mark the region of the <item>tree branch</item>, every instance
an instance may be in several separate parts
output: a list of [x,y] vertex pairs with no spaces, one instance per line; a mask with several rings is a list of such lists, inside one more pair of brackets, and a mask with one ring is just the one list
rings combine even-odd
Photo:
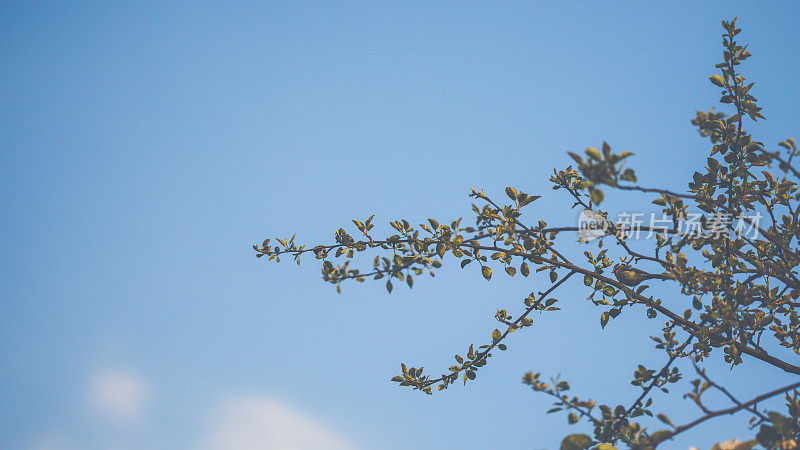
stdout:
[[764,400],[800,387],[800,381],[774,390],[758,396],[748,401],[726,409],[711,412],[687,424],[675,428],[669,435],[664,437],[659,443],[673,438],[677,435],[698,425],[706,421],[723,415],[734,414],[739,411],[747,408]]

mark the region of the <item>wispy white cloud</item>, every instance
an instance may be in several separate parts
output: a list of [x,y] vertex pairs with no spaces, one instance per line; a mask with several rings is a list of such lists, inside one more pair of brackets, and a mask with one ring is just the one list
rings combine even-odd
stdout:
[[135,423],[141,419],[147,401],[150,396],[150,387],[146,380],[136,374],[117,370],[103,370],[96,372],[90,381],[88,389],[88,400],[93,412],[104,418],[125,423]]
[[[270,396],[262,394],[229,396],[209,409],[186,409],[182,412],[190,422],[199,419],[198,414],[207,416],[206,427],[194,433],[191,445],[185,446],[205,450],[267,450],[353,450],[358,448],[353,442],[321,418]],[[158,426],[147,413],[153,389],[147,379],[130,371],[102,369],[96,371],[89,379],[85,392],[91,415],[100,420],[87,422],[88,428],[68,431],[64,434],[43,433],[31,441],[30,450],[62,450],[76,448],[141,448],[142,433],[151,433],[157,441],[167,437],[166,430],[153,430],[151,426]]]
[[281,450],[349,450],[357,447],[321,421],[275,399],[267,396],[243,396],[231,399],[222,403],[212,417],[211,429],[202,440],[200,447],[205,450],[225,450],[234,448],[244,450],[276,449]]

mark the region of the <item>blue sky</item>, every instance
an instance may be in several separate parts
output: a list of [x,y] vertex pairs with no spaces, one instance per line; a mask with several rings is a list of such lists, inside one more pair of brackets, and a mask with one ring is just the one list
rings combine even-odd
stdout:
[[[488,339],[496,309],[518,310],[527,293],[546,285],[544,277],[484,280],[476,272],[448,264],[435,279],[418,279],[413,290],[398,288],[389,296],[381,284],[345,286],[341,296],[321,280],[315,262],[271,264],[255,258],[250,245],[269,237],[296,234],[304,242],[329,242],[336,228],[375,213],[379,231],[400,217],[419,224],[429,217],[471,220],[469,186],[500,196],[507,185],[543,195],[529,217],[572,225],[577,215],[564,195],[549,189],[548,174],[571,163],[565,153],[608,142],[616,150],[631,150],[641,184],[683,188],[709,148],[688,123],[695,110],[714,106],[718,95],[707,79],[721,57],[720,20],[737,15],[753,57],[742,67],[767,118],[753,132],[769,146],[797,133],[796,109],[799,42],[795,35],[800,6],[793,2],[691,2],[368,3],[173,3],[125,2],[5,4],[0,19],[0,200],[4,214],[0,222],[0,448],[242,448],[245,442],[302,448],[368,448],[555,448],[566,433],[586,430],[568,426],[564,416],[544,416],[550,401],[519,384],[521,375],[529,369],[570,379],[574,390],[602,402],[636,398],[629,382],[637,363],[663,364],[647,342],[662,323],[631,315],[600,331],[598,311],[587,304],[580,280],[559,290],[563,311],[536,319],[535,327],[512,337],[508,352],[497,355],[472,384],[429,397],[403,390],[388,382],[403,361],[437,372],[449,366],[453,354]],[[739,371],[711,362],[709,371],[745,398],[757,393],[750,379],[779,387],[788,379],[752,361]],[[721,420],[674,443],[676,449],[742,436],[743,418]],[[697,410],[678,398],[662,404],[677,423],[694,418]],[[630,210],[647,197],[606,194],[608,210]]]

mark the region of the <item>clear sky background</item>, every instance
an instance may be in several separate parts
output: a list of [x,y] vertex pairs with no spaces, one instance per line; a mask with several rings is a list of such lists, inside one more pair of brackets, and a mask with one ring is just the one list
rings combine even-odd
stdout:
[[[709,148],[689,123],[696,109],[714,107],[719,92],[706,80],[721,57],[720,20],[737,15],[753,57],[742,66],[767,117],[754,131],[769,147],[800,132],[797,116],[800,3],[792,2],[680,2],[377,3],[141,2],[6,3],[0,10],[0,188],[0,448],[247,448],[246,442],[286,448],[555,448],[567,432],[588,431],[586,425],[569,427],[563,415],[544,415],[551,401],[519,383],[529,369],[569,379],[575,392],[602,402],[631,401],[638,393],[629,383],[638,362],[660,367],[665,356],[653,352],[647,336],[657,334],[662,319],[646,321],[643,310],[611,323],[603,333],[580,279],[558,291],[564,311],[536,318],[535,327],[511,337],[508,351],[496,355],[472,384],[429,397],[390,384],[402,360],[438,373],[451,364],[453,354],[489,340],[497,308],[517,312],[528,292],[546,287],[545,277],[483,280],[475,266],[462,271],[450,260],[435,279],[418,277],[413,292],[399,285],[390,296],[381,284],[346,285],[341,295],[320,279],[319,267],[310,257],[300,267],[257,260],[250,246],[268,237],[298,234],[298,240],[311,243],[331,242],[335,228],[375,213],[378,231],[388,231],[387,221],[405,218],[419,224],[429,217],[471,220],[469,186],[500,196],[507,185],[543,195],[526,217],[570,226],[578,217],[564,194],[550,190],[549,173],[572,162],[564,153],[609,142],[615,150],[630,150],[641,183],[683,189]],[[708,370],[744,399],[759,392],[750,382],[779,387],[789,379],[749,359],[746,369],[730,371],[724,364],[711,363]],[[719,420],[676,441],[674,449],[745,436],[745,417]],[[693,419],[699,411],[677,395],[662,407],[678,424]],[[611,211],[635,209],[649,198],[608,193],[605,205]]]

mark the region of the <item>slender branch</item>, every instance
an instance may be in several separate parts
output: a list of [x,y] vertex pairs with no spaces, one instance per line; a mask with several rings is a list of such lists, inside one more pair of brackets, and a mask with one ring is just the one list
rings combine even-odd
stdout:
[[[508,336],[512,331],[512,329],[518,329],[524,320],[532,311],[536,309],[535,305],[530,305],[521,316],[520,315],[506,331],[502,333],[501,337],[486,348],[482,352],[478,352],[471,364],[479,363],[486,360],[490,352]],[[440,378],[426,380],[420,387],[422,388],[433,385],[442,381],[448,380],[453,381],[458,377],[458,371],[450,374],[441,376]],[[539,298],[542,299],[551,293],[570,278],[575,272],[569,272],[566,276],[559,280],[544,292],[541,292]]]
[[763,351],[758,350],[745,346],[741,348],[742,352],[783,370],[788,373],[800,375],[800,367],[794,365],[779,359]]
[[711,412],[687,424],[675,428],[669,435],[664,437],[661,442],[673,438],[677,435],[698,425],[708,420],[724,415],[734,414],[739,411],[747,408],[764,400],[800,387],[800,382],[797,382],[760,395],[744,403],[738,404],[732,407],[725,409]]
[[[556,267],[562,268],[591,277],[624,292],[630,297],[654,309],[667,317],[689,333],[697,335],[698,325],[673,312],[650,298],[645,297],[615,279],[598,274],[594,269],[590,270],[565,261],[561,261],[554,259],[540,258],[542,263],[546,263]],[[756,350],[743,345],[740,350],[744,353],[782,369],[787,372],[800,375],[800,367],[790,364],[764,352]],[[476,250],[501,251],[510,255],[529,259],[533,258],[530,254],[512,249],[505,249],[494,246],[486,246],[464,240],[459,246]],[[395,245],[401,243],[409,243],[416,240],[411,238],[391,241],[374,241],[373,246],[388,245]],[[429,243],[450,243],[447,241],[427,238]],[[304,249],[295,251],[286,251],[286,253],[300,253],[312,251],[312,249]],[[345,246],[343,243],[323,247],[329,249]],[[550,251],[556,252],[551,246]],[[259,250],[262,253],[267,253]]]
[[591,411],[585,408],[575,405],[570,402],[564,397],[559,396],[557,393],[546,390],[541,390],[536,392],[542,392],[557,399],[562,403],[558,403],[555,405],[565,405],[567,410],[571,409],[575,409],[577,411],[583,416],[589,419],[596,426],[601,424],[601,421],[596,418],[592,415]]
[[647,188],[636,185],[634,186],[615,185],[610,187],[616,188],[621,190],[636,191],[647,193],[658,193],[670,196],[687,199],[696,199],[696,196],[688,194],[684,194],[678,193],[664,189],[654,188]]
[[[712,381],[708,376],[705,371],[705,369],[701,369],[697,364],[693,362],[693,366],[695,370],[704,380],[710,386],[715,388],[720,391],[730,399],[734,404],[739,405],[743,404],[731,394],[727,389]],[[753,407],[745,407],[744,409],[752,413],[758,417],[762,421],[767,420],[767,418],[756,409]]]
[[672,354],[667,362],[659,372],[654,377],[651,383],[645,388],[641,394],[627,410],[624,417],[628,417],[631,413],[649,393],[656,385],[660,377],[665,376],[668,372],[669,368],[677,358],[686,346],[690,343],[694,336],[690,335],[688,339]]

